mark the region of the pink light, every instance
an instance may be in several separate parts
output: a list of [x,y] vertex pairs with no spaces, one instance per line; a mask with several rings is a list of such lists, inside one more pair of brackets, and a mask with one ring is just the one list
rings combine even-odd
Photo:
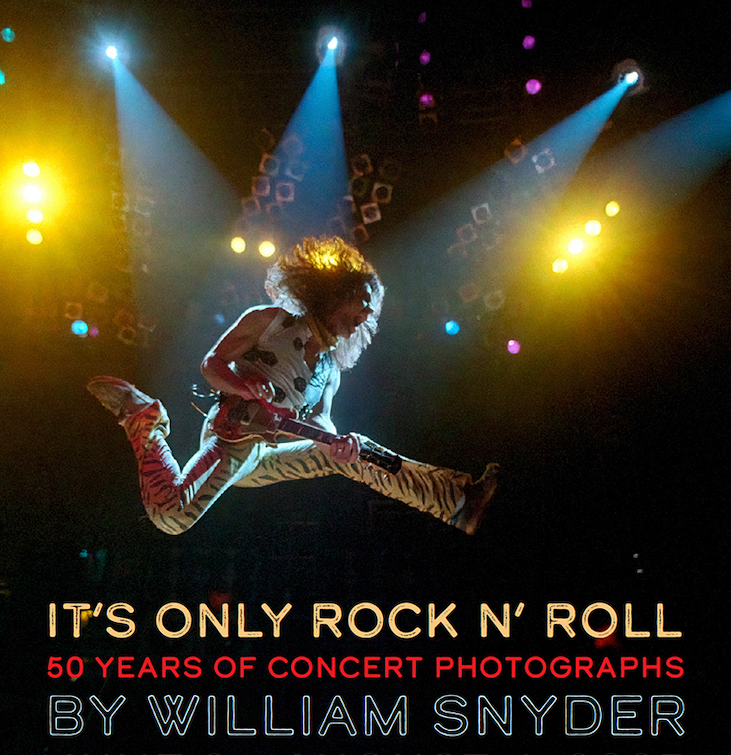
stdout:
[[518,354],[521,348],[520,344],[517,340],[510,339],[507,344],[507,349],[510,354]]
[[536,41],[532,35],[526,35],[523,40],[522,45],[524,49],[529,50],[534,49]]
[[427,16],[426,12],[422,12],[418,17],[418,23],[425,23],[426,21]]
[[431,59],[431,55],[429,51],[425,50],[419,55],[420,64],[424,66],[428,65]]
[[532,8],[532,0],[521,0],[521,4],[523,8]]
[[527,92],[532,95],[537,94],[541,90],[542,86],[541,82],[536,79],[532,79],[525,83],[527,84],[525,86]]
[[434,107],[435,103],[435,99],[433,95],[429,92],[425,92],[420,96],[419,101],[420,105],[424,108],[430,108]]

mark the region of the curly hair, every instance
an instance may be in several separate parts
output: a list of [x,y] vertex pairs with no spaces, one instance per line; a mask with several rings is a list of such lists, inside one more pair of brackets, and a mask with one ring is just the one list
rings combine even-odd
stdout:
[[371,292],[370,308],[374,311],[350,338],[340,338],[331,354],[339,369],[348,369],[354,365],[362,352],[370,343],[377,330],[377,323],[383,300],[384,288],[373,266],[366,262],[358,250],[348,245],[338,237],[306,238],[292,250],[291,255],[280,258],[268,271],[265,288],[274,304],[295,315],[301,316],[309,314],[322,324],[341,305],[350,301],[368,285]]

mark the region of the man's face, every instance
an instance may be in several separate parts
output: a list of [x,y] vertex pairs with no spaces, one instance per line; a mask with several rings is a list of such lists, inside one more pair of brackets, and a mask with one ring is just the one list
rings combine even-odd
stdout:
[[348,301],[342,304],[329,315],[326,325],[332,334],[339,337],[348,338],[354,334],[356,330],[373,312],[371,306],[371,287],[366,284],[363,289]]

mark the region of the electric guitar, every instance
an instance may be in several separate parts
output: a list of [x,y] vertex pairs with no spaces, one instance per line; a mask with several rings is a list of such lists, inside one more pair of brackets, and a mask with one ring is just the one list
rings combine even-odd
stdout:
[[[329,445],[333,443],[339,436],[295,419],[296,413],[290,409],[276,407],[263,400],[246,399],[235,394],[222,397],[212,421],[212,431],[225,442],[235,443],[259,439],[269,443],[274,443],[283,436],[298,436]],[[399,456],[389,453],[366,442],[361,441],[359,456],[361,460],[378,466],[388,472],[394,474],[400,470],[403,461]]]

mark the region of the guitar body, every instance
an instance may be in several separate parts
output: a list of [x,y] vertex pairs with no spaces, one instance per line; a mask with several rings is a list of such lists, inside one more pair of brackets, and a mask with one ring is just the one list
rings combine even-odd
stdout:
[[[232,394],[222,397],[212,421],[212,430],[222,440],[232,443],[260,440],[275,445],[285,437],[302,437],[329,445],[339,437],[315,426],[295,420],[296,413],[290,409],[276,407],[263,400],[257,401]],[[401,458],[378,447],[362,442],[359,456],[362,461],[372,463],[393,474],[400,470],[402,462]]]
[[282,434],[278,429],[279,424],[286,419],[295,419],[296,413],[292,410],[275,407],[264,401],[249,400],[234,394],[223,396],[212,422],[212,429],[217,436],[226,442],[235,443],[254,440],[263,440],[269,443],[276,443],[277,437],[281,438]]

